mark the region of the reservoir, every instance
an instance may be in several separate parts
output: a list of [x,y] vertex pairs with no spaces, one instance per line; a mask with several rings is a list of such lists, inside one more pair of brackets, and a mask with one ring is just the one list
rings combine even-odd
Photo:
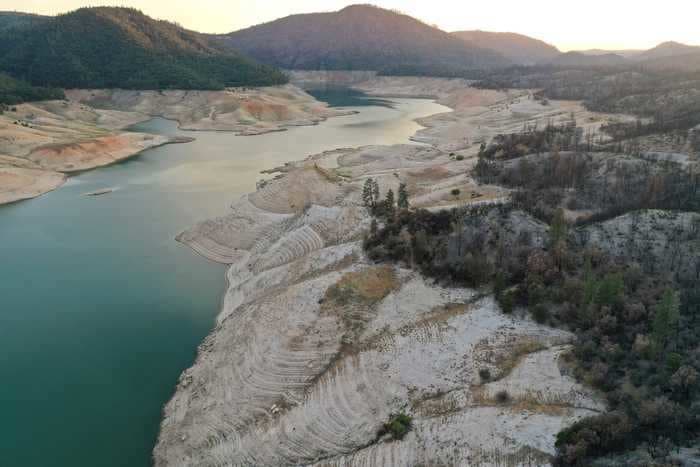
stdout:
[[[261,171],[334,148],[406,142],[420,128],[413,119],[449,110],[428,100],[391,98],[391,102],[335,93],[328,101],[360,112],[356,115],[334,118],[319,125],[253,137],[239,137],[227,132],[181,132],[175,123],[158,118],[138,125],[133,130],[197,138],[193,143],[169,145],[147,151],[123,163],[77,175],[56,191],[35,199],[0,207],[0,465],[31,467],[148,467],[158,432],[162,407],[172,395],[180,373],[194,362],[197,347],[213,325],[225,287],[224,266],[207,261],[173,240],[177,234],[199,221],[225,214],[231,201],[254,189]],[[97,197],[84,195],[105,192]]]

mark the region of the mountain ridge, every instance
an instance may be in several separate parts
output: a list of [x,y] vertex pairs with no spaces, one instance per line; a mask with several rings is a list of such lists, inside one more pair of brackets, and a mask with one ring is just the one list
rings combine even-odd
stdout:
[[231,33],[217,36],[222,43],[264,63],[288,69],[350,69],[381,70],[387,67],[404,66],[443,68],[447,67],[481,69],[510,65],[510,61],[494,51],[470,46],[446,32],[428,25],[410,16],[368,5],[352,5],[335,12],[293,15]]
[[507,58],[513,62],[522,65],[533,65],[544,61],[553,59],[561,53],[558,48],[544,41],[522,34],[510,32],[496,32],[477,30],[472,30],[468,31],[455,31],[450,34],[478,47],[494,50]]
[[220,89],[227,86],[244,85],[268,85],[285,83],[286,79],[282,73],[268,66],[264,66],[230,50],[223,49],[205,35],[184,29],[173,23],[151,18],[136,9],[116,7],[83,8],[42,21],[34,25],[4,32],[0,37],[0,70],[37,86],[73,88],[103,88],[158,89],[178,88],[187,89]]

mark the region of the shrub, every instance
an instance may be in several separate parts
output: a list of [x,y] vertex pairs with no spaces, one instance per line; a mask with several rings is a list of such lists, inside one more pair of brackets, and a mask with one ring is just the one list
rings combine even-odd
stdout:
[[488,382],[491,378],[491,374],[489,369],[487,368],[483,368],[479,370],[479,375],[482,382]]
[[392,416],[389,421],[381,429],[378,434],[380,437],[389,432],[394,440],[400,440],[404,438],[407,433],[412,429],[412,417],[402,412]]
[[535,306],[532,310],[532,315],[534,319],[537,323],[542,324],[548,320],[549,316],[549,312],[546,306],[540,304]]
[[500,404],[505,404],[509,402],[510,400],[510,394],[505,390],[501,390],[496,393],[496,401]]
[[451,193],[453,196],[457,197],[461,194],[461,190],[459,189],[453,189],[452,188]]
[[497,296],[497,300],[504,314],[508,314],[512,313],[514,306],[514,301],[513,292],[507,291]]
[[461,161],[464,160],[464,156],[460,154],[461,155],[457,155],[456,158],[457,161]]

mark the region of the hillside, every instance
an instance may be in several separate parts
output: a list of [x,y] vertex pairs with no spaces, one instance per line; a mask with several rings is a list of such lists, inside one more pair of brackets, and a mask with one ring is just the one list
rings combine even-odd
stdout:
[[348,7],[337,12],[294,15],[219,37],[222,42],[264,63],[290,69],[337,69],[380,70],[406,66],[439,69],[449,68],[480,69],[508,65],[509,61],[495,52],[470,46],[447,33],[408,16],[373,6],[358,5]]
[[63,92],[58,89],[52,89],[32,86],[23,81],[17,80],[3,73],[0,73],[0,105],[12,105],[30,101],[61,99],[65,97]]
[[652,59],[649,59],[643,62],[643,66],[645,69],[658,71],[671,71],[669,70],[691,72],[700,71],[700,50],[694,51],[696,52],[674,56],[669,56]]
[[669,41],[670,42],[665,42],[657,46],[634,57],[635,60],[644,61],[670,57],[676,57],[700,52],[700,46],[694,46],[683,44],[677,42]]
[[577,51],[586,55],[598,56],[603,55],[613,54],[621,56],[624,58],[632,58],[639,55],[644,52],[644,50],[628,49],[616,50],[594,49],[589,49],[585,50],[581,50]]
[[28,27],[48,21],[49,17],[20,12],[0,11],[0,32],[18,28]]
[[171,88],[194,89],[220,89],[225,86],[246,85],[270,85],[287,81],[282,73],[270,67],[261,65],[232,52],[219,49],[206,37],[168,22],[155,20],[134,9],[102,8],[84,8],[21,28],[0,33],[0,70],[34,85],[73,88],[107,88],[154,89]]
[[579,67],[583,68],[598,67],[623,66],[629,62],[626,59],[619,55],[614,54],[588,55],[578,52],[569,52],[560,55],[550,62],[550,64],[559,67]]
[[519,34],[503,32],[491,32],[475,30],[476,31],[463,31],[453,32],[452,35],[476,46],[481,48],[493,50],[497,52],[515,63],[522,65],[531,65],[551,60],[560,54],[560,51],[555,47],[543,41]]

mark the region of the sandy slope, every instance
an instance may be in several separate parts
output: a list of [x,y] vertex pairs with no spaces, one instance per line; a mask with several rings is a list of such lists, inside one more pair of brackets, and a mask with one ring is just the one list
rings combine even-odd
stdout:
[[[212,260],[230,264],[228,289],[216,328],[200,347],[196,363],[182,375],[173,399],[167,404],[154,457],[158,466],[286,466],[545,465],[553,452],[555,433],[579,418],[605,409],[596,396],[560,371],[559,359],[573,336],[518,317],[502,315],[493,299],[472,290],[444,288],[402,268],[372,265],[363,255],[360,239],[370,220],[360,201],[363,182],[370,176],[378,180],[381,192],[407,182],[412,204],[431,208],[453,204],[502,202],[508,193],[497,187],[477,186],[468,174],[475,158],[458,159],[447,150],[456,147],[468,156],[479,144],[478,138],[463,135],[487,134],[576,110],[581,118],[601,119],[610,117],[585,113],[570,103],[556,102],[546,107],[523,100],[516,104],[514,95],[465,89],[451,80],[392,79],[390,87],[373,82],[375,94],[428,93],[453,103],[457,111],[423,120],[432,126],[416,136],[432,145],[375,146],[331,151],[283,167],[283,176],[235,202],[228,216],[207,221],[180,235],[178,239]],[[398,410],[413,414],[415,429],[400,443],[377,438],[378,429]],[[485,385],[477,375],[480,368],[489,368],[496,381]],[[505,388],[512,395],[508,403],[498,403],[494,394]],[[450,191],[458,186],[470,196],[456,200]]]
[[71,91],[67,93],[70,98],[96,108],[138,112],[145,115],[162,117],[178,121],[182,129],[191,130],[214,130],[231,131],[244,135],[253,135],[282,130],[291,126],[315,124],[330,117],[348,114],[348,112],[330,108],[292,84],[283,86],[258,88],[238,88],[221,91],[139,91],[113,90],[85,90]]
[[0,117],[0,204],[34,197],[57,188],[65,179],[64,173],[83,171],[110,164],[132,157],[149,148],[173,142],[187,142],[183,139],[123,131],[127,127],[155,116],[177,120],[183,129],[232,131],[242,135],[255,135],[299,125],[312,125],[331,117],[348,113],[332,109],[294,86],[285,86],[254,89],[231,89],[223,91],[170,91],[72,90],[67,92],[68,101],[53,101],[25,104],[14,107]]

